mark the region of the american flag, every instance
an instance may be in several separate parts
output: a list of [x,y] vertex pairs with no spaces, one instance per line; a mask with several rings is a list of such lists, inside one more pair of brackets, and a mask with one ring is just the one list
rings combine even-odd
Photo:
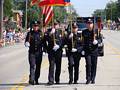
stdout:
[[42,11],[43,17],[43,21],[44,25],[47,25],[51,20],[54,14],[53,11],[53,7],[51,6],[44,6]]

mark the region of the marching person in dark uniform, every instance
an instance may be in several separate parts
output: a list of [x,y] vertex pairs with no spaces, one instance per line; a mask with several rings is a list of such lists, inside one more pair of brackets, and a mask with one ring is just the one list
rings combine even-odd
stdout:
[[50,85],[54,84],[54,78],[57,85],[58,84],[60,83],[60,79],[61,67],[62,54],[63,50],[62,52],[63,44],[63,37],[62,32],[63,31],[59,30],[59,25],[57,21],[56,24],[55,22],[53,28],[48,29],[48,30],[45,34],[47,44],[47,48],[49,63],[49,70],[48,79],[48,83],[46,84]]
[[[68,51],[67,52],[68,60],[68,64],[69,78],[69,84],[72,84],[73,82],[74,79],[74,84],[77,84],[77,82],[79,78],[79,64],[81,57],[81,53],[83,48],[82,43],[82,32],[77,30],[79,29],[78,28],[76,24],[74,23],[72,26],[72,32],[68,34],[67,43]],[[74,72],[74,76],[73,74]]]
[[42,55],[43,51],[42,49],[44,45],[42,44],[44,44],[44,40],[42,39],[44,39],[42,35],[42,33],[39,29],[39,26],[40,22],[38,21],[34,21],[32,24],[32,26],[33,30],[27,33],[27,35],[25,41],[25,46],[28,47],[29,47],[29,57],[30,71],[29,80],[29,84],[35,85],[33,84],[39,84],[38,80],[40,76],[40,71],[42,59]]
[[87,22],[87,25],[88,29],[84,30],[82,34],[84,39],[84,49],[85,53],[86,67],[86,81],[87,79],[86,84],[92,83],[93,85],[95,82],[96,73],[97,65],[98,51],[98,46],[97,35],[95,31],[97,30],[94,30],[94,26],[93,21],[89,19]]

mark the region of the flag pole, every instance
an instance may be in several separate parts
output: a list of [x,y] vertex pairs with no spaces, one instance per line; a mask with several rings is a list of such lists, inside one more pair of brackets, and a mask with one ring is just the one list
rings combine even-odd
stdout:
[[[42,28],[41,27],[42,31],[42,37],[44,37],[44,17],[42,13],[42,20],[41,24]],[[42,8],[42,12],[44,7],[44,5]]]
[[[73,29],[72,26],[72,9],[70,4],[70,24],[71,34],[73,30],[71,29]],[[73,38],[73,36],[72,39],[72,48],[74,48],[73,41],[74,43]]]
[[[53,33],[53,40],[54,46],[56,44],[55,39],[55,33]],[[52,18],[52,28],[54,28],[54,15]],[[53,11],[54,14],[54,9],[52,5]]]
[[94,31],[93,30],[94,34],[94,40],[96,40],[96,36],[95,27],[96,21],[96,17],[94,15],[94,19],[93,22],[94,20],[94,25],[93,29]]

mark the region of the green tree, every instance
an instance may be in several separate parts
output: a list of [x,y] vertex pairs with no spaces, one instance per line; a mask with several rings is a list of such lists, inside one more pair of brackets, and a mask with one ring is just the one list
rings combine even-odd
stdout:
[[120,18],[120,0],[118,0],[117,6],[118,12],[119,13],[117,13]]
[[[107,20],[117,21],[119,16],[120,17],[120,0],[118,0],[118,2],[116,1],[115,2],[109,2],[109,3],[108,2],[105,9],[101,11],[100,10],[96,10],[94,11],[93,15],[102,16],[102,17],[104,16]],[[101,12],[102,12],[102,13]],[[100,13],[101,13],[101,14]]]
[[13,0],[4,0],[3,9],[4,13],[4,17],[5,16],[11,17],[12,15],[12,10],[13,4]]
[[60,20],[58,21],[64,22],[65,17],[66,19],[67,13],[65,7],[54,7],[54,19],[56,20]]
[[[37,5],[31,6],[30,4],[31,0],[28,0],[27,15],[28,13],[27,18],[28,22],[28,26],[30,26],[30,24],[33,20],[37,20],[41,18],[38,17],[40,17],[41,7],[40,9]],[[25,26],[25,19],[26,15],[25,17],[26,13],[26,2],[25,1],[27,0],[18,0],[20,1],[16,0],[12,0],[14,1],[14,5],[13,9],[16,10],[22,10],[23,11],[23,15],[22,22],[23,20],[22,24],[24,28]]]
[[113,20],[116,21],[117,19],[119,10],[118,10],[117,6],[117,2],[111,2],[107,4],[106,9],[106,13],[107,19]]
[[35,5],[36,6],[29,6],[28,9],[28,25],[30,25],[32,21],[36,20],[40,20],[42,16],[41,15],[41,8],[39,8],[39,7]]
[[94,11],[93,16],[100,16],[98,17],[102,16],[102,15],[104,11],[105,10],[99,9],[98,9]]
[[[54,8],[54,19],[60,21],[60,22],[64,22],[65,20],[69,18],[70,14],[71,13],[67,11],[66,7],[62,6],[57,6],[55,7]],[[76,12],[76,11],[72,5],[71,9],[72,13],[72,19],[75,19],[78,15]]]

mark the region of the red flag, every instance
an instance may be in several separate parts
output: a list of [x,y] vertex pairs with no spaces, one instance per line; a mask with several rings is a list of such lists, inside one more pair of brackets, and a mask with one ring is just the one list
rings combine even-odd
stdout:
[[45,1],[41,1],[39,4],[39,6],[49,5],[50,6],[65,6],[70,5],[70,0],[43,0]]
[[43,20],[44,26],[48,24],[51,20],[54,14],[53,11],[53,7],[51,6],[44,6],[42,12],[43,16]]
[[48,7],[44,6],[42,9],[42,14],[45,14],[46,12],[46,8]]
[[49,5],[50,4],[50,0],[43,0],[45,1],[41,1],[39,4],[40,8],[42,6]]

